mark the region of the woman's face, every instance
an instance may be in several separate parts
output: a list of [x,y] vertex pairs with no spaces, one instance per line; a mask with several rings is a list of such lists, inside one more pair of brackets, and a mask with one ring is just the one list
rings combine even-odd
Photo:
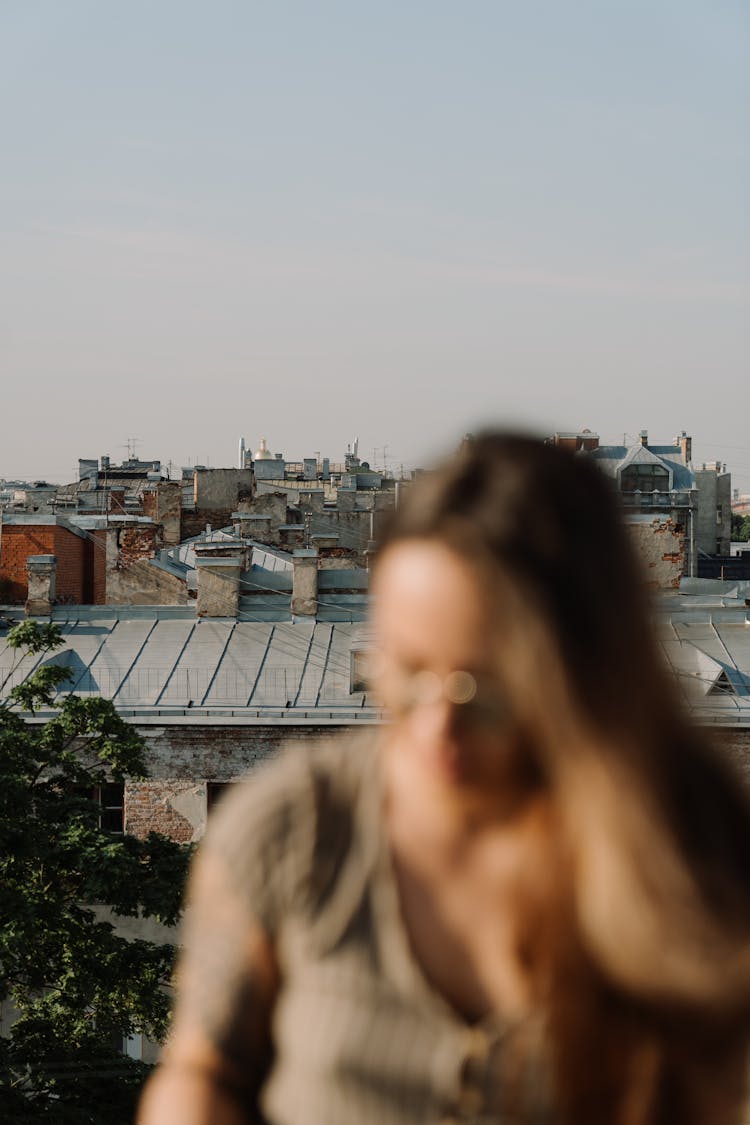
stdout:
[[502,786],[508,779],[509,765],[518,741],[493,664],[493,642],[488,599],[474,570],[468,562],[440,542],[415,540],[401,542],[387,549],[379,561],[374,583],[374,624],[377,646],[375,684],[378,694],[393,719],[392,742],[402,760],[406,755],[415,779],[459,790],[474,790]]

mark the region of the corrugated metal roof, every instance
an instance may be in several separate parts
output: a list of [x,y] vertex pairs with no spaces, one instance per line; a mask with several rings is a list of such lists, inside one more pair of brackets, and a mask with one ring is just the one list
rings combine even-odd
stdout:
[[659,637],[666,657],[676,676],[684,697],[694,714],[704,721],[726,724],[750,724],[750,608],[745,603],[745,584],[713,582],[709,580],[686,580],[681,589],[694,592],[670,595],[662,599],[658,619]]
[[594,458],[603,470],[613,477],[617,475],[618,469],[625,468],[628,464],[646,462],[659,462],[672,472],[672,487],[678,491],[688,490],[696,487],[693,471],[683,461],[679,446],[661,446],[651,445],[644,447],[637,443],[630,446],[600,446],[595,450],[581,455]]
[[[57,607],[53,617],[62,626],[65,647],[49,659],[66,664],[71,671],[70,688],[84,695],[101,694],[126,712],[179,719],[199,712],[208,720],[273,717],[273,721],[293,721],[295,716],[354,715],[374,721],[379,716],[371,696],[349,692],[352,649],[368,642],[366,594],[338,595],[321,603],[317,618],[289,618],[289,593],[256,594],[241,599],[238,619],[195,619],[195,607]],[[750,606],[745,604],[750,584],[702,581],[683,584],[691,593],[667,594],[660,600],[656,617],[659,641],[687,701],[698,718],[709,722],[750,724]],[[17,657],[5,642],[7,622],[0,629],[0,680]],[[39,657],[23,657],[8,686],[21,682],[39,664]]]
[[[322,622],[310,619],[261,622],[224,619],[167,618],[156,614],[88,618],[79,610],[61,622],[65,646],[47,659],[68,666],[72,678],[66,688],[84,696],[97,695],[113,700],[120,709],[145,714],[156,711],[166,716],[196,710],[215,717],[229,709],[234,713],[308,714],[365,712],[373,722],[379,714],[372,700],[363,692],[350,693],[351,647],[361,637],[361,627],[355,623]],[[8,687],[20,682],[38,665],[38,658],[24,657]],[[0,679],[13,660],[2,633],[0,637]]]

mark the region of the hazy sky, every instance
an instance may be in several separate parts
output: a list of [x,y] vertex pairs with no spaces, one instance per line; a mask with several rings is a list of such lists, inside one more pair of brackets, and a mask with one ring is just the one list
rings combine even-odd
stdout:
[[546,430],[589,427],[611,441],[646,427],[654,442],[690,431],[697,460],[725,459],[739,488],[750,492],[750,7],[747,0],[340,0],[202,0],[0,0],[0,476],[71,480],[79,456],[125,456],[128,437],[139,438],[138,454],[178,463],[234,464],[239,435],[295,458],[321,451],[337,461],[357,434],[362,456],[413,465],[482,423],[518,423]]

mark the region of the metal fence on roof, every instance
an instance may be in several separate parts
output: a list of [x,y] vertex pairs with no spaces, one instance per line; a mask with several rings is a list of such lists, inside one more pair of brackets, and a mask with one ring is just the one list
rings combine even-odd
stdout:
[[[350,678],[348,673],[327,670],[322,677],[305,677],[301,667],[280,665],[217,670],[204,667],[152,668],[140,666],[133,670],[115,667],[87,669],[63,687],[63,695],[69,690],[82,695],[95,695],[115,699],[119,703],[181,704],[189,701],[209,705],[254,706],[315,706],[318,702],[328,704],[343,703],[349,706],[360,693],[350,693]],[[0,684],[11,670],[0,668]],[[12,680],[19,682],[28,673],[20,671]]]

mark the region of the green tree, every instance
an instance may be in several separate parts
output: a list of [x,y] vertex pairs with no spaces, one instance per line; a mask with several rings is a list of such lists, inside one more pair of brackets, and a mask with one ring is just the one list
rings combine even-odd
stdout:
[[731,519],[731,537],[734,542],[747,542],[750,538],[750,515],[742,515],[738,513],[733,513]]
[[[173,945],[123,939],[92,905],[105,905],[116,915],[150,917],[171,925],[177,920],[190,850],[154,833],[145,840],[111,834],[100,826],[100,807],[93,795],[103,783],[146,776],[144,745],[138,733],[119,716],[110,701],[65,694],[60,703],[54,700],[70,673],[55,664],[51,654],[63,643],[58,626],[27,621],[9,630],[6,641],[15,654],[14,666],[0,684],[0,1001],[10,1000],[19,1015],[0,1042],[0,1120],[27,1125],[124,1125],[132,1120],[137,1095],[149,1068],[121,1053],[122,1037],[140,1033],[161,1041],[170,1019],[168,986],[175,952]],[[6,690],[15,669],[30,655],[36,659],[36,670],[18,686]]]

